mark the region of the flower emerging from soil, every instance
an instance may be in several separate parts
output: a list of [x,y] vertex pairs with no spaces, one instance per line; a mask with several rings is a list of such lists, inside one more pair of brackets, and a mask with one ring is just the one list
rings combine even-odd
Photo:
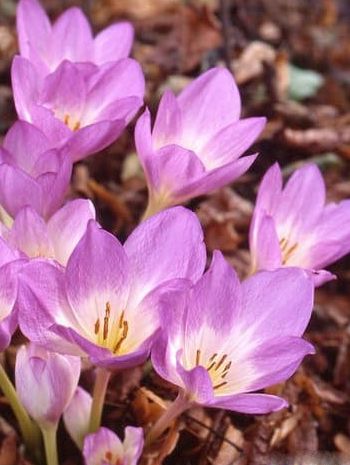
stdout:
[[309,164],[295,171],[283,189],[282,184],[282,174],[278,164],[274,164],[265,175],[260,186],[250,231],[250,245],[253,271],[264,269],[269,270],[287,266],[301,267],[312,272],[316,286],[334,278],[332,274],[322,269],[348,253],[350,249],[350,200],[344,200],[338,204],[332,203],[326,204],[325,185],[321,173],[315,164]]

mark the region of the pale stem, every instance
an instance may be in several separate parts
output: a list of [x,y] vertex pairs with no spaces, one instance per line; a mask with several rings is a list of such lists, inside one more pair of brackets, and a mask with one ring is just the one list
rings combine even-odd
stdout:
[[160,195],[161,194],[155,195],[149,192],[148,201],[147,207],[142,217],[141,222],[145,221],[145,220],[154,215],[167,208],[171,205],[169,201],[167,201],[167,198]]
[[42,428],[45,450],[46,461],[46,465],[59,465],[58,459],[57,444],[57,424],[50,427]]
[[102,413],[107,388],[111,373],[106,369],[99,366],[96,370],[96,376],[93,393],[93,399],[90,416],[89,429],[89,433],[95,433],[99,428],[101,423]]
[[34,453],[37,457],[40,450],[40,432],[37,426],[30,418],[18,397],[17,393],[12,383],[8,377],[5,370],[0,363],[0,385],[3,392],[9,403],[18,422],[24,442],[28,450],[34,455]]
[[175,400],[162,415],[151,428],[146,437],[145,445],[150,446],[154,441],[160,437],[165,430],[169,427],[173,420],[182,414],[186,410],[191,406],[191,403],[182,390],[181,390]]

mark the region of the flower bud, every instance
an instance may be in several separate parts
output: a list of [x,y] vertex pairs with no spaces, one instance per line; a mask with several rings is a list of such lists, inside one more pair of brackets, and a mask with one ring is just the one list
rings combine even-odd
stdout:
[[84,438],[88,433],[89,427],[90,414],[92,403],[92,398],[88,392],[78,386],[71,401],[63,414],[63,418],[66,429],[72,439],[80,450],[83,446]]
[[20,347],[17,355],[15,371],[16,387],[19,397],[27,411],[38,424],[43,429],[55,427],[59,420],[63,412],[71,400],[73,396],[77,386],[80,374],[81,364],[79,357],[61,355],[56,353],[50,352],[43,348],[30,343],[29,345]]

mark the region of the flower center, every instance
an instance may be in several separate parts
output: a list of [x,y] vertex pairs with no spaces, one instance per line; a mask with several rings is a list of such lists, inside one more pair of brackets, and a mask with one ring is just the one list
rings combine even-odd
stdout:
[[282,256],[282,265],[286,265],[290,259],[291,257],[298,247],[298,243],[292,243],[287,239],[284,237],[281,238],[279,242],[281,250]]
[[68,114],[65,114],[63,118],[63,121],[66,126],[74,132],[80,129],[81,125],[80,121],[75,119]]
[[102,325],[100,318],[97,318],[94,327],[94,333],[96,337],[97,344],[106,348],[110,349],[114,353],[119,355],[122,351],[122,346],[126,339],[128,335],[129,326],[127,322],[124,317],[125,315],[124,311],[122,311],[118,320],[111,322],[111,307],[109,302],[106,303],[105,313]]
[[203,365],[201,362],[201,351],[197,349],[196,354],[196,366],[200,365],[205,367],[211,379],[213,385],[213,389],[217,390],[229,383],[225,379],[229,372],[232,363],[233,362],[227,359],[228,355],[226,354],[219,355],[218,353],[214,353]]
[[105,454],[104,460],[110,465],[120,465],[121,463],[120,459],[118,457],[114,457],[111,451],[107,451]]

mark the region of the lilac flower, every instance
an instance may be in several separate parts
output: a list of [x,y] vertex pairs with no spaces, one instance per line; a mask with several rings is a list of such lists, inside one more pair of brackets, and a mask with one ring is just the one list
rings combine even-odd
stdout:
[[70,159],[58,151],[50,149],[50,142],[39,129],[25,122],[17,121],[10,129],[6,135],[3,144],[0,148],[0,203],[11,216],[15,216],[22,207],[29,205],[35,209],[39,214],[46,218],[50,216],[61,206],[68,187],[71,175],[72,165]]
[[128,57],[131,49],[134,35],[132,25],[127,22],[112,25],[101,32],[93,39],[91,28],[81,9],[73,7],[67,10],[51,25],[49,19],[41,5],[35,0],[20,0],[17,10],[17,28],[21,55],[31,61],[38,71],[42,74],[48,74],[53,71],[65,60],[78,63],[88,62],[100,65]]
[[63,418],[65,426],[70,436],[80,450],[83,446],[84,438],[88,433],[89,427],[89,421],[92,404],[92,396],[86,391],[78,386],[69,404],[63,414]]
[[47,428],[56,426],[63,412],[72,398],[76,389],[80,375],[81,366],[79,357],[66,356],[51,352],[33,344],[26,346],[22,346],[17,353],[15,372],[16,390],[21,401],[28,412],[41,428]]
[[95,211],[93,205],[89,200],[77,199],[67,203],[50,218],[47,222],[31,207],[24,207],[16,216],[10,229],[2,226],[1,236],[13,247],[22,252],[29,258],[42,258],[53,259],[62,265],[65,266],[73,250],[85,232],[89,220],[95,219]]
[[[152,362],[158,374],[180,388],[180,402],[182,410],[196,404],[254,414],[273,411],[286,407],[286,402],[279,397],[254,392],[285,380],[293,374],[306,354],[314,353],[313,346],[301,338],[309,321],[313,303],[313,284],[311,279],[303,270],[291,268],[259,273],[240,284],[236,274],[219,252],[215,252],[210,268],[194,286],[188,295],[181,294],[164,308],[161,336],[152,351]],[[177,299],[177,308],[173,307]]]
[[27,121],[41,129],[49,140],[52,147],[62,148],[65,153],[69,153],[74,162],[104,148],[116,139],[141,106],[144,93],[144,79],[141,68],[137,62],[128,58],[98,67],[92,64],[74,64],[68,61],[63,61],[55,71],[45,77],[41,77],[31,62],[24,58],[18,56],[13,59],[12,72],[12,81],[15,104],[20,119]]
[[101,428],[95,433],[88,435],[84,441],[83,454],[86,465],[106,465],[113,464],[136,465],[141,455],[143,447],[143,432],[142,428],[130,427],[131,426],[125,428],[125,438],[123,443],[114,432],[106,428]]
[[174,288],[182,287],[184,279],[195,281],[201,276],[205,265],[206,256],[202,230],[196,216],[188,210],[179,207],[160,213],[142,224],[130,235],[123,247],[114,236],[99,228],[95,222],[90,221],[85,234],[71,255],[65,270],[46,262],[34,261],[25,266],[20,281],[19,299],[21,329],[30,340],[63,353],[88,355],[93,363],[102,367],[126,368],[142,363],[147,357],[159,326],[158,308],[160,296]]
[[16,250],[11,247],[0,237],[0,351],[3,351],[10,343],[12,335],[16,329],[18,320],[17,311],[15,304],[17,296],[18,285],[17,281],[17,277],[19,269],[23,264],[23,260],[19,260],[20,256]]
[[275,163],[265,175],[260,186],[250,231],[250,247],[252,256],[253,270],[278,268],[284,266],[296,266],[312,271],[316,286],[334,278],[332,274],[322,269],[346,254],[350,251],[350,201],[346,200],[336,204],[332,203],[326,204],[325,185],[321,174],[316,165],[309,164],[295,171],[286,184],[282,189],[282,175],[279,166]]
[[201,195],[231,182],[245,172],[255,160],[256,155],[239,158],[257,138],[265,125],[265,118],[250,118],[240,120],[241,105],[239,92],[231,74],[226,69],[216,68],[205,73],[195,80],[177,98],[168,90],[164,95],[160,103],[152,133],[150,114],[148,110],[138,120],[135,132],[135,139],[138,153],[146,175],[149,192],[149,211],[154,212],[175,204],[181,203],[195,196]]

